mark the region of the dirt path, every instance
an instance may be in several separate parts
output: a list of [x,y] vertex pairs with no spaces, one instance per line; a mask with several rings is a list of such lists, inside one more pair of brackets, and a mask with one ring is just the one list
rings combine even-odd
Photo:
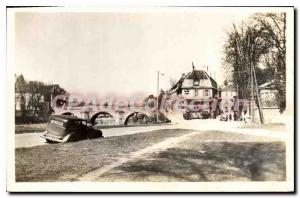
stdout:
[[175,137],[170,138],[166,140],[151,146],[147,147],[143,149],[132,153],[126,156],[121,158],[117,161],[111,164],[90,172],[78,178],[77,179],[77,180],[82,181],[94,181],[102,175],[116,167],[117,167],[131,160],[140,158],[146,154],[151,153],[158,151],[162,151],[175,146],[177,144],[190,138],[194,135],[199,134],[199,131],[194,132],[192,130],[191,133]]

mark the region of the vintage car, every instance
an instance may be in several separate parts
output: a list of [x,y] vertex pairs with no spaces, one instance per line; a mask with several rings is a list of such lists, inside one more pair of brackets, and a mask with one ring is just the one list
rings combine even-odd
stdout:
[[65,115],[52,115],[49,119],[46,131],[45,131],[41,137],[45,139],[48,143],[61,142],[69,142],[81,140],[86,139],[91,139],[103,137],[101,130],[94,129],[91,125],[89,125],[87,120],[79,118],[75,116]]
[[207,111],[192,111],[188,110],[183,113],[183,117],[185,120],[198,119],[208,119],[210,117],[210,113]]

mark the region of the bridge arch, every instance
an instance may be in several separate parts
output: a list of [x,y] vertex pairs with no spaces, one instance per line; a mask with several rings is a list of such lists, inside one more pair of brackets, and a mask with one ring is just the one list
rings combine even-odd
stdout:
[[129,125],[131,123],[137,123],[148,124],[150,122],[150,118],[146,113],[140,112],[134,112],[130,114],[126,117],[126,118],[124,122],[124,125]]
[[93,125],[96,124],[96,120],[100,114],[101,115],[104,117],[109,117],[115,119],[113,115],[105,111],[101,111],[99,112],[98,112],[91,117],[90,121]]

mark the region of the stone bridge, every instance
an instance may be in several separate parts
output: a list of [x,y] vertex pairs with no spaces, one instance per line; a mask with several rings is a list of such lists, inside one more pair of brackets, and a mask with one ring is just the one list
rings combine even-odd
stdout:
[[132,107],[107,106],[81,106],[79,107],[63,107],[54,109],[54,114],[59,115],[72,115],[89,120],[91,123],[96,124],[99,119],[106,120],[109,124],[114,125],[127,125],[132,120],[136,120],[136,122],[148,123],[156,119],[156,110],[150,109],[146,110],[144,106]]

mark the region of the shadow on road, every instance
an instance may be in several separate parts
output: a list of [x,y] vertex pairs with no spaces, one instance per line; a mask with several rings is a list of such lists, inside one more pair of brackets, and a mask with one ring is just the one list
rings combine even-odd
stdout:
[[187,181],[191,182],[204,181],[280,181],[285,180],[286,175],[285,168],[285,147],[284,143],[278,142],[256,143],[252,142],[237,143],[216,142],[212,143],[202,143],[195,149],[172,148],[146,156],[142,159],[134,160],[124,164],[111,172],[102,176],[118,178],[118,180],[149,181]]

